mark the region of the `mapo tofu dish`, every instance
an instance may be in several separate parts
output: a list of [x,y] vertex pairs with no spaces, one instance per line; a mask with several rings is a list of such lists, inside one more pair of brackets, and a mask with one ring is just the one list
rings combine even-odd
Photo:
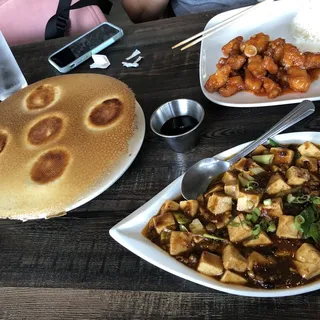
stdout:
[[206,90],[210,92],[216,92],[225,97],[229,97],[240,91],[248,91],[260,96],[266,96],[271,99],[277,97],[286,93],[299,92],[303,93],[308,91],[313,80],[318,79],[320,64],[320,53],[300,52],[298,48],[292,44],[288,43],[282,38],[271,40],[269,36],[263,33],[258,33],[246,41],[240,36],[236,37],[223,46],[222,51],[225,57],[221,57],[216,66],[218,70],[209,77],[205,85]]
[[165,201],[157,215],[153,217],[143,231],[145,236],[177,260],[203,274],[213,277],[222,282],[266,289],[288,288],[302,285],[320,279],[320,146],[308,141],[300,145],[279,145],[271,139],[268,145],[259,147],[247,157],[241,159],[226,172],[212,182],[206,193],[193,200],[178,199]]

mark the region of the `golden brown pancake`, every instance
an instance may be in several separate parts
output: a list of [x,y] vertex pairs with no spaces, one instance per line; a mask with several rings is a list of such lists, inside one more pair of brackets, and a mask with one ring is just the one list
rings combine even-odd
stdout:
[[135,96],[126,85],[120,81],[107,76],[91,74],[76,74],[55,77],[37,82],[18,92],[1,103],[0,114],[0,167],[1,177],[0,200],[0,218],[7,218],[24,220],[59,216],[74,204],[82,199],[101,182],[102,177],[106,177],[118,160],[128,151],[128,143],[134,132],[135,112]]

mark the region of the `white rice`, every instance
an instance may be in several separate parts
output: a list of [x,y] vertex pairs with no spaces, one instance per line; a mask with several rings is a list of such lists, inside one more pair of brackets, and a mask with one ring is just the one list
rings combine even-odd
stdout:
[[309,0],[307,1],[302,1],[305,3],[300,11],[293,20],[292,25],[292,33],[295,39],[299,42],[315,43],[320,44],[320,25],[319,20],[320,4],[320,0]]

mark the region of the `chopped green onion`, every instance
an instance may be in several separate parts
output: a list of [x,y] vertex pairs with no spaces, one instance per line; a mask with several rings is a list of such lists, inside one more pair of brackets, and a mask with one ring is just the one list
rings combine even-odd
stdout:
[[293,199],[292,203],[302,204],[308,202],[310,200],[310,196],[308,195],[302,195],[298,196],[294,199]]
[[254,202],[251,200],[247,200],[246,202],[246,206],[249,210],[253,209],[254,205]]
[[250,181],[254,181],[254,178],[247,173],[246,172],[242,172],[241,174],[245,179]]
[[248,187],[251,181],[255,181],[254,180],[250,175],[245,175],[244,173],[240,173],[238,176],[239,181],[242,187]]
[[262,155],[258,155],[252,156],[252,159],[257,162],[263,164],[268,165],[272,164],[273,158],[274,160],[274,155],[272,154],[266,154]]
[[240,223],[236,222],[232,220],[233,221],[230,221],[228,225],[232,226],[233,227],[239,227],[240,225]]
[[263,202],[263,203],[265,206],[269,206],[272,205],[272,200],[270,199],[265,199]]
[[273,147],[278,147],[281,145],[279,144],[275,141],[273,139],[269,138],[268,141],[269,144]]
[[252,231],[252,233],[254,236],[258,236],[260,234],[261,230],[261,226],[258,224],[256,225],[255,225]]
[[189,231],[184,225],[180,224],[179,227],[180,231],[185,232],[189,232]]
[[251,222],[247,220],[244,220],[241,222],[251,227],[252,225],[252,223]]
[[314,196],[313,195],[310,199],[311,202],[316,205],[320,205],[320,197]]
[[226,239],[214,236],[215,235],[205,234],[207,233],[203,234],[203,237],[206,238],[216,240],[223,241],[227,240]]
[[267,232],[275,232],[276,230],[276,226],[274,222],[272,220],[269,224],[268,229],[267,227]]
[[178,212],[174,212],[173,214],[175,218],[178,223],[178,224],[182,224],[183,225],[187,224],[191,222],[191,219],[190,219],[183,214]]
[[288,203],[292,203],[292,202],[295,198],[291,193],[287,195],[287,201]]
[[172,233],[164,230],[163,230],[160,235],[160,240],[163,241],[168,241],[170,238],[171,234]]
[[259,217],[261,214],[261,212],[259,208],[255,208],[253,211],[253,213],[254,213]]
[[246,216],[246,220],[251,221],[253,216],[252,214],[247,214]]
[[266,217],[259,222],[261,223],[259,223],[261,228],[265,231],[266,231],[269,225],[268,220],[267,222]]
[[294,219],[294,225],[297,230],[303,233],[304,231],[302,227],[302,226],[305,222],[305,218],[301,215],[297,215]]
[[259,183],[255,181],[249,181],[247,184],[247,188],[244,190],[248,191],[256,189],[259,187]]
[[303,204],[310,201],[311,200],[310,196],[305,194],[297,196],[296,197],[291,194],[288,194],[287,198],[287,202],[290,203],[299,204]]

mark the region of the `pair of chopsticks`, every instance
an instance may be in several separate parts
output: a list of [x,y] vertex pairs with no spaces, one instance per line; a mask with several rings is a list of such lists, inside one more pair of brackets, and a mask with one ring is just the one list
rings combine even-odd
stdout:
[[223,21],[206,30],[199,33],[179,43],[172,47],[172,49],[174,49],[180,47],[185,44],[191,41],[193,41],[180,49],[182,51],[200,42],[206,38],[210,36],[231,24],[239,18],[249,13],[261,8],[267,4],[269,4],[275,0],[265,0],[261,2],[247,9],[246,9]]

